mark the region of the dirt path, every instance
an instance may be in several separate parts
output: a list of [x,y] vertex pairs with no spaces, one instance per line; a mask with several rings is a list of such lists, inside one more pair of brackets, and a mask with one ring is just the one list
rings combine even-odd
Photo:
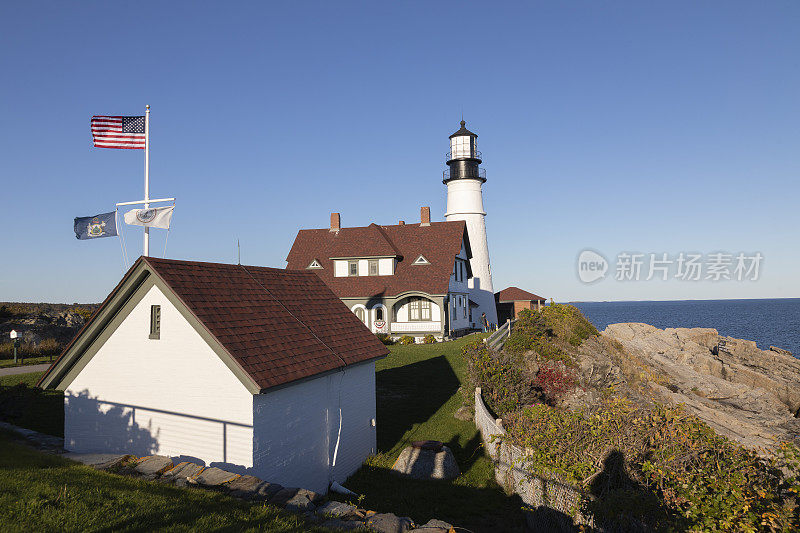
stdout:
[[49,368],[50,364],[40,364],[36,365],[27,365],[0,369],[0,377],[5,376],[20,374],[39,372],[43,372]]

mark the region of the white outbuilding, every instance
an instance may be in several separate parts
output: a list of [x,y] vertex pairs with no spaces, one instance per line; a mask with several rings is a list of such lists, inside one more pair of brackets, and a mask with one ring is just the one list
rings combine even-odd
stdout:
[[301,487],[324,493],[332,481],[344,482],[376,448],[375,361],[389,352],[314,272],[140,257],[40,381],[42,388],[64,390],[64,425],[65,449],[77,452],[128,453],[140,456],[155,454],[171,456],[175,460],[191,460],[289,486]]

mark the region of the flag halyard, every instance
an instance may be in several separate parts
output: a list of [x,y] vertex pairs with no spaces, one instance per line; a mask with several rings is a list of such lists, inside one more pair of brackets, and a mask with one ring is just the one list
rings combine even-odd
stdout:
[[91,120],[91,128],[94,146],[104,148],[127,149],[146,149],[145,116],[93,116]]

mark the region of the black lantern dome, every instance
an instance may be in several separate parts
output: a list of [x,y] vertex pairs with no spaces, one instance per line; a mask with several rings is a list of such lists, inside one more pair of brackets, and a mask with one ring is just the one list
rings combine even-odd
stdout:
[[447,183],[453,180],[460,179],[476,179],[486,182],[485,171],[478,166],[482,163],[481,154],[477,149],[477,139],[478,135],[468,130],[465,121],[461,120],[460,124],[461,128],[450,136],[450,152],[447,153],[446,160],[449,169],[444,171],[443,176],[443,183]]

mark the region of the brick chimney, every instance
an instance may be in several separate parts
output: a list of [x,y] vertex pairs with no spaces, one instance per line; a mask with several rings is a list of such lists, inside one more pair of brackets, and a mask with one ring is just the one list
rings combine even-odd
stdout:
[[405,225],[405,221],[401,220],[397,223],[402,226],[403,225]]
[[421,226],[430,226],[430,207],[425,206],[427,207],[421,207]]
[[340,214],[338,213],[331,213],[330,231],[333,232],[337,232],[341,229]]

